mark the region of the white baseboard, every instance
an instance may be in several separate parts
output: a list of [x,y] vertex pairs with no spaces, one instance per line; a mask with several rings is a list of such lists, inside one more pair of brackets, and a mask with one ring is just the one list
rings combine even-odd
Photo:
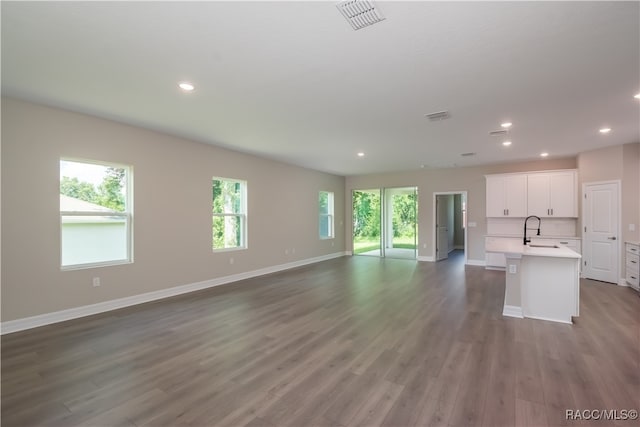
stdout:
[[464,245],[456,245],[455,247],[454,245],[454,250],[463,250],[465,249]]
[[506,267],[490,266],[485,266],[485,269],[490,270],[502,271],[506,271]]
[[468,259],[466,263],[466,265],[477,266],[486,266],[486,261],[484,260],[478,260]]
[[426,262],[435,262],[435,260],[433,256],[417,256],[417,260],[419,261]]
[[135,305],[171,297],[260,276],[303,266],[345,256],[347,252],[338,252],[332,254],[301,260],[242,273],[174,287],[137,295],[59,311],[0,323],[0,335],[47,325],[110,311]]
[[506,305],[504,305],[503,313],[503,316],[519,318],[524,318],[523,315],[522,308],[518,306]]
[[353,252],[351,251],[346,251],[345,254],[347,256],[352,256],[353,254]]

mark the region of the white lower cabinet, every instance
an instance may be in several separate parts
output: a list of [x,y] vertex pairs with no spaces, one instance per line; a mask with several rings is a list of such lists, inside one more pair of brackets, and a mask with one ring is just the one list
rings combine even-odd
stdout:
[[[485,262],[486,268],[491,269],[500,269],[504,270],[506,267],[506,258],[504,253],[485,252]],[[492,245],[493,242],[506,241],[512,241],[516,243],[522,243],[522,238],[508,237],[485,237],[485,248]]]
[[640,244],[630,242],[626,242],[625,246],[626,266],[626,276],[625,278],[627,283],[636,290],[640,290]]

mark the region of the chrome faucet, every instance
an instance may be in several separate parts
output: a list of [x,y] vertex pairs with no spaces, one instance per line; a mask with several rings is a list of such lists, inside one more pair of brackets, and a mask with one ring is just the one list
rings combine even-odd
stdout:
[[536,218],[538,221],[537,235],[540,236],[540,232],[541,218],[537,216],[529,216],[525,219],[524,226],[524,233],[523,244],[526,245],[526,244],[531,242],[531,239],[527,239],[527,224],[528,220],[532,218]]

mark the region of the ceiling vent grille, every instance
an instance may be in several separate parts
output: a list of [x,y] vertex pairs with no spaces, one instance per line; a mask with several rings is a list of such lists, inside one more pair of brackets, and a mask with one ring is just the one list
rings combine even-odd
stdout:
[[508,131],[506,130],[496,130],[489,132],[490,137],[491,136],[501,136],[507,134]]
[[449,119],[451,114],[447,111],[440,111],[438,112],[430,113],[425,115],[430,121],[434,122]]
[[355,31],[379,22],[385,19],[372,1],[362,0],[347,0],[336,4],[336,6]]

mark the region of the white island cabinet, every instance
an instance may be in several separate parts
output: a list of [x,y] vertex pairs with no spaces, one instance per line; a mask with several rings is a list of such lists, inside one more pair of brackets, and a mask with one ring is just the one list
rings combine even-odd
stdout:
[[566,323],[572,323],[572,317],[579,316],[580,289],[579,284],[580,254],[563,245],[555,244],[524,245],[520,242],[516,244],[506,241],[496,241],[494,245],[486,247],[487,252],[502,253],[506,259],[506,284],[503,316],[524,317]]

